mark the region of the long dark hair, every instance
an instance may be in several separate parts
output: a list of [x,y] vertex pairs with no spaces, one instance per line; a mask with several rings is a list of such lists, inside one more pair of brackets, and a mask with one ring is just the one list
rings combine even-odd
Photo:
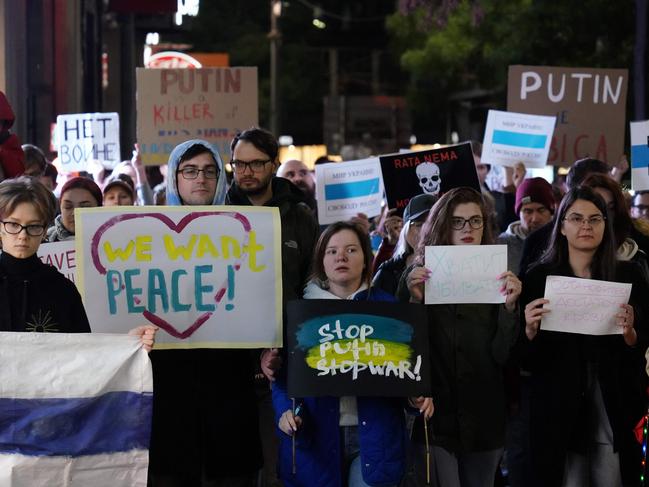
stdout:
[[489,213],[486,209],[482,194],[473,189],[465,187],[451,189],[438,200],[430,211],[421,231],[416,250],[415,263],[420,264],[424,263],[425,246],[451,245],[452,226],[451,221],[455,209],[459,204],[474,203],[479,206],[484,223],[481,244],[493,244],[493,237]]
[[547,250],[537,264],[548,265],[552,271],[569,266],[569,251],[567,239],[561,232],[565,217],[568,211],[577,200],[582,200],[590,202],[595,205],[605,218],[604,222],[605,226],[602,240],[595,253],[590,266],[592,279],[614,280],[616,268],[616,248],[611,223],[607,216],[607,208],[604,201],[591,187],[581,186],[568,191],[561,202],[555,221],[551,238]]
[[594,189],[601,188],[610,192],[613,198],[614,208],[609,211],[616,247],[618,247],[623,244],[625,240],[630,234],[632,226],[632,221],[629,212],[630,211],[619,184],[607,175],[596,173],[592,173],[582,182],[581,186],[587,186]]
[[366,284],[369,288],[372,277],[372,263],[373,257],[370,240],[368,234],[358,225],[348,221],[337,222],[330,225],[323,231],[316,245],[312,265],[312,272],[311,279],[318,280],[322,282],[327,280],[323,262],[326,249],[331,238],[337,233],[343,230],[349,230],[356,234],[362,250],[364,259],[364,268],[361,277],[361,284]]

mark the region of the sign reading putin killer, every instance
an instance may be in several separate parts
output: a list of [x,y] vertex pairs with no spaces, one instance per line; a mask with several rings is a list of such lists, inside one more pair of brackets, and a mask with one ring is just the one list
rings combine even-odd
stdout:
[[381,169],[389,208],[398,210],[400,215],[412,197],[424,193],[440,197],[446,192],[454,188],[464,186],[470,187],[480,191],[480,187],[470,143],[464,143],[441,148],[415,152],[407,152],[380,156]]
[[548,165],[570,165],[576,160],[586,157],[593,157],[610,164],[615,164],[624,153],[625,113],[628,77],[628,71],[624,69],[596,69],[514,65],[509,67],[507,111],[539,115],[556,116],[556,125],[549,152]]
[[208,141],[217,149],[224,160],[229,160],[229,144],[237,132],[258,125],[258,84],[256,67],[183,69],[156,69],[138,68],[136,72],[137,82],[137,137],[143,164],[156,165],[166,164],[170,153],[176,145],[190,139],[202,139]]
[[397,303],[339,300],[295,300],[287,304],[288,325],[287,336],[288,346],[288,393],[290,397],[321,396],[389,396],[404,397],[430,395],[430,379],[428,341],[425,313],[421,305]]
[[190,207],[137,207],[77,209],[75,214],[77,234],[77,286],[81,292],[93,332],[120,333],[142,324],[153,324],[161,328],[156,337],[156,348],[253,348],[282,346],[282,308],[280,222],[277,208],[221,206]]

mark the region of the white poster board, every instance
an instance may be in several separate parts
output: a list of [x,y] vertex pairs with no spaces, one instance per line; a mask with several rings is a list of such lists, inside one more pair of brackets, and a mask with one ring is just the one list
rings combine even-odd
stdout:
[[488,164],[514,166],[521,161],[526,167],[539,168],[546,166],[555,125],[557,117],[526,114],[493,110],[489,110],[483,143],[482,162]]
[[192,207],[137,207],[77,209],[75,213],[77,252],[77,281],[93,331],[120,333],[142,324],[153,324],[160,327],[156,340],[156,348],[260,348],[282,346],[281,234],[278,208],[256,207],[196,206]]
[[370,218],[380,214],[383,197],[383,183],[380,163],[378,157],[337,163],[320,164],[315,166],[316,178],[316,190],[318,209],[318,219],[320,224],[329,224],[350,219],[360,213],[364,213]]
[[57,115],[56,135],[57,150],[62,172],[73,172],[86,170],[89,161],[98,160],[107,168],[112,168],[121,161],[119,117],[118,113],[86,113],[82,114]]
[[505,297],[501,293],[502,282],[496,278],[507,270],[507,245],[450,245],[448,246],[429,246],[425,248],[425,267],[431,271],[431,276],[425,284],[425,304],[486,303],[505,303]]
[[627,283],[619,283],[587,279],[574,278],[559,276],[547,276],[544,297],[550,302],[543,307],[552,310],[543,316],[540,328],[546,331],[557,331],[593,335],[622,334],[622,328],[617,326],[615,317],[621,310],[620,305],[628,302],[630,296],[632,285]]
[[75,283],[76,263],[76,252],[74,240],[54,242],[40,244],[37,254],[43,263],[53,266],[67,278]]
[[649,190],[649,120],[630,123],[631,145],[632,190],[636,191]]

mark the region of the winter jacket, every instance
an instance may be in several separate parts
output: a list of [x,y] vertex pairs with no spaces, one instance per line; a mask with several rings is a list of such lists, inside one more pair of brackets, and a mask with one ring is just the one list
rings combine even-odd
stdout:
[[4,93],[0,91],[0,165],[5,178],[12,178],[21,175],[24,171],[24,154],[18,137],[10,132],[10,128],[14,125],[15,116],[11,107]]
[[[531,452],[536,464],[536,473],[541,485],[550,487],[561,485],[567,451],[584,452],[589,431],[587,413],[589,409],[586,401],[587,369],[589,363],[595,363],[605,408],[613,433],[614,450],[619,453],[621,471],[624,485],[635,485],[639,478],[642,458],[640,446],[634,439],[633,428],[646,412],[645,392],[647,383],[645,371],[644,353],[649,345],[647,296],[649,296],[649,287],[636,262],[618,262],[616,282],[632,283],[630,303],[634,308],[635,323],[638,341],[635,347],[626,346],[622,335],[595,336],[543,330],[543,324],[532,342],[524,338],[529,366],[532,373],[530,437]],[[524,280],[520,306],[522,310],[531,301],[544,296],[546,276],[553,275],[576,277],[568,265],[563,268],[551,268],[547,265],[539,265],[529,270]]]
[[528,234],[523,228],[520,221],[516,221],[509,224],[506,231],[500,234],[497,240],[497,244],[503,244],[507,245],[508,270],[512,271],[513,273],[518,274],[522,254],[523,250],[524,242]]
[[406,254],[401,256],[395,256],[383,262],[378,268],[375,274],[372,282],[372,286],[382,290],[396,297],[397,290],[401,276],[406,267]]
[[46,240],[49,242],[54,242],[71,240],[75,240],[75,234],[69,231],[63,224],[61,215],[58,215],[55,219],[53,225],[48,228],[47,233]]
[[[304,201],[304,194],[288,180],[278,177],[273,177],[271,181],[272,187],[272,198],[263,206],[279,208],[281,221],[282,249],[282,284],[284,302],[301,297],[303,288],[307,279],[318,233],[318,227],[311,211]],[[235,205],[248,206],[252,203],[234,182],[228,191],[225,201],[227,205]]]
[[45,264],[35,255],[26,259],[17,259],[7,253],[1,253],[0,258],[0,331],[80,333],[87,333],[91,331],[85,310],[76,286],[53,267]]
[[[339,397],[318,397],[296,398],[296,403],[301,403],[303,424],[296,436],[296,474],[292,475],[292,438],[277,428],[280,440],[279,473],[285,487],[340,487],[348,483],[343,477],[343,452],[341,443]],[[396,398],[357,397],[358,431],[362,474],[364,482],[371,486],[392,485],[399,483],[405,469],[406,434],[402,399]],[[276,425],[284,412],[292,407],[292,403],[286,393],[285,369],[273,384],[273,404],[275,411]],[[378,301],[395,301],[394,297],[378,289],[359,291],[347,299]],[[305,299],[341,299],[310,282],[305,291]]]
[[[150,354],[153,367],[154,389],[152,432],[150,448],[150,472],[155,475],[204,476],[209,480],[216,477],[254,474],[263,464],[259,432],[257,404],[254,387],[253,355],[258,362],[258,355],[248,350],[208,349],[190,349],[186,350],[154,350]],[[201,140],[191,140],[176,147],[171,153],[168,166],[167,205],[182,205],[176,186],[179,159],[191,145],[200,144],[210,149],[220,171],[213,205],[223,205],[225,195],[225,175],[220,157],[210,144]]]

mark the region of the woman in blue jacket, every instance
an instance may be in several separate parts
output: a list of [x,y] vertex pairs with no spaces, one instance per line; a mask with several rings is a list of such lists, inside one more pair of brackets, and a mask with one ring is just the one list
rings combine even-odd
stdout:
[[[286,487],[336,487],[346,485],[353,487],[376,486],[396,486],[402,477],[405,466],[405,446],[406,438],[402,400],[396,398],[344,397],[312,397],[296,399],[301,411],[298,416],[293,415],[292,402],[286,391],[283,373],[273,385],[273,399],[280,435],[280,455],[279,464],[280,476]],[[313,265],[313,278],[305,288],[304,299],[339,299],[385,301],[395,301],[392,296],[377,289],[370,289],[372,255],[369,238],[360,228],[349,222],[339,222],[329,226],[322,234],[316,247]],[[292,435],[296,433],[296,474],[292,473]]]

